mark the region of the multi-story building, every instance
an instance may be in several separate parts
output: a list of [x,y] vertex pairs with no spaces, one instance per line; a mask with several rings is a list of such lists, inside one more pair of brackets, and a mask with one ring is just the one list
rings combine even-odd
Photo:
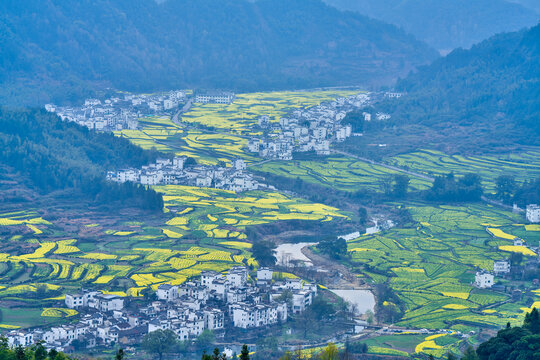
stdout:
[[540,206],[536,204],[531,204],[526,206],[526,217],[529,222],[534,223],[539,223],[540,221]]
[[475,286],[479,288],[490,288],[493,286],[494,282],[494,276],[491,274],[483,271],[481,272],[477,272],[475,276],[475,280],[474,285]]

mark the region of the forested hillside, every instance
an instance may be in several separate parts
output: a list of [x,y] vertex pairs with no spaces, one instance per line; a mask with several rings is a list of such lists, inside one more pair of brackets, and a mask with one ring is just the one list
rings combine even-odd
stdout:
[[[391,124],[415,124],[437,129],[452,129],[453,133],[463,132],[469,142],[481,147],[482,143],[492,141],[498,144],[510,143],[533,144],[540,143],[540,56],[540,25],[525,31],[498,35],[475,46],[470,50],[458,50],[398,82],[397,89],[408,94],[397,101],[388,101],[386,110],[393,114]],[[484,136],[474,137],[479,129],[485,132]]]
[[326,86],[387,84],[420,64],[426,64],[437,56],[435,51],[394,26],[353,13],[343,13],[317,0],[263,0],[259,2],[244,0],[170,0],[158,5],[154,0],[80,0],[75,7],[71,2],[55,0],[8,0],[0,2],[0,102],[14,104],[42,104],[50,101],[74,100],[96,89],[111,87],[124,90],[143,91],[177,88],[224,88],[236,90],[254,90]]
[[39,193],[44,194],[59,190],[69,190],[72,194],[99,204],[120,200],[127,205],[137,205],[150,210],[162,210],[163,204],[161,196],[151,190],[132,184],[118,184],[105,181],[106,171],[128,166],[140,166],[155,161],[158,153],[144,150],[132,144],[127,140],[115,137],[111,134],[96,133],[76,124],[61,121],[57,116],[40,110],[10,111],[0,109],[0,166],[2,173],[0,180],[7,181],[15,179],[16,184],[10,183],[9,188],[10,192],[1,192],[0,201],[7,201],[20,189],[26,187],[34,189]]
[[[450,1],[432,0],[325,0],[325,2],[340,9],[353,11],[362,14],[399,26],[438,50],[448,51],[458,47],[468,47],[501,32],[515,31],[527,26],[532,26],[536,24],[540,17],[535,11],[516,2],[525,3],[529,0],[521,0],[513,2],[505,0],[454,0]],[[532,0],[531,4],[538,1]]]

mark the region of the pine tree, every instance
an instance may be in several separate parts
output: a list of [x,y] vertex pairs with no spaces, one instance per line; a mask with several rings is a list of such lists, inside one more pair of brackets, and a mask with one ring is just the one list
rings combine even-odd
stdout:
[[239,360],[250,360],[249,351],[249,350],[246,344],[245,343],[242,347],[242,349]]

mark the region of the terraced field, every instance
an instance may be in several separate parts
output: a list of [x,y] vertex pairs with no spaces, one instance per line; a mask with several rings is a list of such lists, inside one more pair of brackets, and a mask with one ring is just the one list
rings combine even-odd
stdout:
[[256,124],[259,117],[263,115],[269,116],[271,121],[277,122],[280,118],[296,108],[310,107],[318,105],[322,102],[334,100],[339,97],[343,97],[358,94],[360,91],[349,91],[324,90],[320,91],[292,91],[237,94],[236,99],[233,103],[228,105],[216,104],[195,104],[189,111],[182,115],[182,121],[189,123],[195,123],[237,134],[253,134],[252,130],[252,126]]
[[[500,327],[509,322],[517,324],[522,323],[524,303],[503,303],[509,296],[493,291],[476,289],[471,286],[476,269],[492,270],[494,260],[508,258],[509,252],[501,251],[500,246],[513,245],[512,239],[494,236],[485,230],[489,227],[498,229],[501,233],[519,236],[535,247],[540,239],[539,232],[526,230],[524,225],[518,224],[520,216],[499,210],[488,205],[450,206],[432,206],[420,203],[405,205],[411,212],[416,223],[416,227],[393,229],[379,234],[363,236],[347,244],[354,263],[365,265],[365,274],[374,282],[387,283],[406,305],[406,313],[398,325],[410,327],[464,331],[475,330],[479,327]],[[529,292],[530,296],[536,297],[537,293]],[[396,306],[389,303],[384,306]]]
[[431,175],[436,175],[447,174],[451,172],[460,175],[467,173],[475,173],[479,175],[483,178],[485,187],[487,191],[493,191],[495,187],[495,179],[500,175],[514,175],[518,181],[523,181],[539,177],[540,175],[540,149],[532,148],[529,150],[509,154],[496,156],[474,156],[468,157],[456,155],[448,155],[438,151],[430,150],[423,150],[386,159],[386,163]]
[[180,284],[204,270],[226,271],[234,265],[258,266],[250,252],[251,244],[245,233],[246,226],[285,220],[331,221],[335,218],[347,218],[347,215],[335,208],[302,200],[275,192],[254,191],[241,194],[223,190],[182,186],[160,186],[155,189],[164,193],[166,218],[162,224],[147,225],[143,222],[127,221],[110,226],[103,226],[92,222],[80,225],[82,231],[92,233],[83,239],[64,236],[53,224],[41,218],[37,212],[25,211],[0,214],[0,228],[13,230],[18,234],[1,240],[14,245],[6,248],[0,255],[0,300],[8,299],[26,302],[44,290],[54,295],[50,300],[36,300],[42,310],[43,318],[65,318],[75,315],[57,310],[57,302],[65,291],[86,287],[126,296],[140,296],[148,289],[155,289],[161,284]]
[[[369,189],[375,191],[380,191],[380,182],[386,177],[400,173],[381,166],[364,162],[341,156],[330,156],[315,161],[273,161],[252,167],[253,170],[271,173],[281,176],[293,178],[300,178],[304,181],[329,187],[345,191],[349,191],[353,192],[362,189]],[[411,177],[410,187],[414,189],[419,190],[427,189],[430,185],[430,181]]]
[[133,143],[146,149],[154,148],[166,152],[173,152],[180,156],[187,156],[195,158],[199,163],[214,165],[221,161],[226,163],[235,158],[244,158],[248,163],[260,160],[252,154],[244,151],[247,144],[247,138],[237,135],[259,135],[251,130],[256,123],[259,117],[263,115],[269,115],[272,121],[279,121],[280,118],[296,108],[303,108],[317,105],[325,101],[334,100],[339,97],[357,94],[359,91],[326,91],[309,91],[258,93],[239,94],[233,104],[194,104],[190,110],[182,115],[182,121],[187,125],[199,125],[215,128],[218,133],[205,132],[175,124],[167,117],[150,117],[139,120],[142,130],[124,130],[115,132],[116,135],[130,139]]
[[242,232],[246,226],[262,224],[282,220],[297,220],[330,221],[337,217],[346,218],[347,216],[335,208],[321,204],[316,204],[275,192],[252,191],[243,193],[239,195],[230,191],[208,188],[170,185],[154,187],[157,191],[163,193],[166,208],[175,208],[177,212],[173,218],[167,222],[167,229],[183,235],[195,230],[208,238],[215,239],[246,239],[246,235]]

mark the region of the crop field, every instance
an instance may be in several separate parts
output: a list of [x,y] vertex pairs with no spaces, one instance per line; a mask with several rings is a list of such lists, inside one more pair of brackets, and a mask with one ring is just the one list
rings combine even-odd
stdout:
[[[433,329],[473,330],[478,327],[503,326],[509,321],[514,324],[522,323],[524,313],[520,306],[502,305],[508,295],[492,291],[476,289],[471,284],[478,269],[493,270],[493,260],[506,259],[511,254],[500,247],[514,245],[509,236],[503,238],[492,235],[515,234],[528,242],[536,245],[539,239],[537,231],[527,231],[524,225],[518,224],[519,216],[487,205],[449,206],[433,206],[421,203],[413,203],[406,205],[416,223],[415,227],[392,229],[382,233],[363,236],[347,244],[354,263],[364,265],[367,275],[375,282],[388,284],[405,304],[406,312],[399,325]],[[487,227],[500,231],[486,231]],[[383,306],[395,306],[388,303]]]
[[[245,233],[246,226],[285,220],[329,221],[335,218],[347,219],[347,215],[335,208],[310,202],[275,192],[254,191],[241,194],[223,190],[182,186],[160,186],[155,189],[163,193],[166,207],[165,220],[149,225],[143,222],[124,221],[112,226],[105,226],[95,223],[80,224],[81,228],[91,230],[100,240],[94,240],[73,238],[73,234],[61,238],[55,225],[41,218],[38,213],[31,211],[1,214],[1,226],[21,230],[20,235],[12,236],[5,240],[22,245],[0,253],[0,301],[7,299],[25,301],[43,289],[55,295],[48,300],[39,302],[42,319],[63,319],[76,315],[62,309],[57,302],[60,296],[71,289],[84,287],[127,296],[141,296],[145,291],[156,288],[161,284],[180,284],[206,270],[224,272],[236,265],[258,266],[250,252],[251,244]],[[36,226],[41,232],[28,228],[28,224]]]
[[257,135],[250,130],[260,116],[268,114],[273,122],[296,108],[315,106],[325,101],[333,100],[339,97],[353,95],[359,92],[345,91],[300,91],[296,92],[282,92],[238,94],[235,102],[229,105],[221,104],[194,104],[192,109],[182,115],[182,121],[193,125],[200,124],[226,133],[214,133],[204,132],[194,129],[188,129],[174,123],[167,117],[147,117],[139,120],[141,130],[124,130],[114,132],[118,136],[126,138],[135,144],[145,149],[153,149],[166,152],[173,152],[177,155],[193,157],[198,163],[213,165],[223,162],[227,163],[234,158],[242,158],[248,162],[258,161],[257,157],[250,153],[243,151],[247,144],[247,138],[238,135],[244,133],[248,135]]
[[242,240],[246,238],[243,232],[246,226],[262,224],[280,220],[300,220],[329,221],[335,218],[346,218],[347,215],[332,207],[321,204],[316,204],[275,192],[252,191],[239,194],[229,191],[217,189],[170,185],[168,186],[156,186],[155,190],[164,194],[165,208],[177,208],[179,210],[166,224],[169,230],[179,234],[186,235],[195,230],[205,237],[223,242],[223,239]]
[[[274,161],[255,166],[253,170],[271,173],[281,176],[293,178],[300,178],[304,181],[329,187],[336,189],[353,192],[362,189],[369,189],[375,191],[380,191],[380,186],[381,180],[385,177],[398,174],[398,172],[380,166],[341,156],[331,156],[315,161]],[[410,187],[414,189],[419,190],[427,189],[430,185],[429,181],[411,177]]]
[[519,181],[523,181],[535,178],[540,177],[540,149],[532,149],[530,150],[510,154],[495,156],[474,156],[468,157],[456,155],[448,155],[438,151],[430,150],[423,150],[386,159],[385,162],[389,164],[406,168],[430,175],[436,175],[447,174],[451,172],[458,175],[469,173],[474,173],[480,175],[484,181],[484,185],[487,191],[493,191],[495,187],[495,179],[500,175],[513,175]]
[[318,105],[322,102],[334,100],[339,97],[344,97],[354,95],[359,93],[359,91],[347,91],[323,90],[321,91],[290,91],[257,93],[237,94],[236,99],[232,104],[196,104],[187,112],[182,115],[182,121],[189,123],[195,123],[237,134],[248,134],[252,133],[252,126],[256,124],[259,117],[265,115],[269,116],[271,121],[278,121],[282,117],[292,110],[299,108],[310,107]]

